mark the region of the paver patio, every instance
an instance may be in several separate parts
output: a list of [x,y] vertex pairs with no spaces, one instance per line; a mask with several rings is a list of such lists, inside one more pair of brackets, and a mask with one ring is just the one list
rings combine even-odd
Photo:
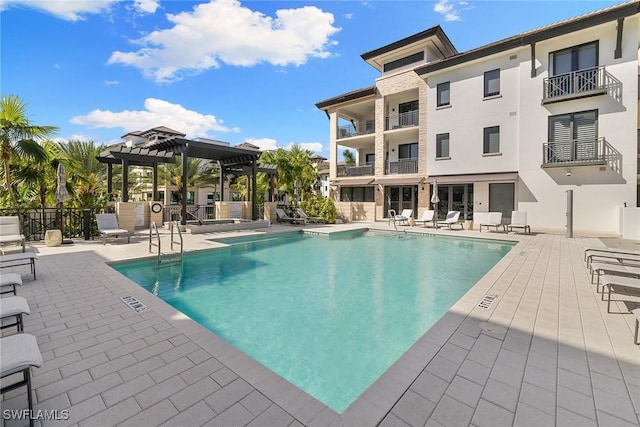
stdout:
[[[582,237],[571,239],[552,234],[522,235],[433,230],[416,227],[402,227],[403,232],[439,233],[460,236],[515,239],[519,243],[390,368],[341,415],[294,386],[113,270],[106,261],[147,255],[147,236],[139,232],[130,243],[114,242],[103,247],[99,241],[52,248],[35,245],[40,254],[35,282],[23,267],[2,270],[22,272],[24,284],[17,293],[28,299],[32,312],[25,320],[25,332],[36,335],[44,361],[43,367],[33,370],[35,410],[68,411],[69,419],[36,421],[46,426],[175,425],[308,425],[313,426],[416,425],[536,425],[640,425],[640,347],[633,343],[634,320],[630,314],[608,314],[590,279],[583,260],[584,246],[605,246],[601,239]],[[214,234],[186,235],[185,248],[189,251],[214,247]],[[27,408],[25,388],[3,395],[2,410]],[[615,310],[626,313],[630,304],[640,304],[639,297],[616,295]],[[150,308],[137,314],[119,299],[130,294]],[[486,295],[497,296],[486,308],[478,306]],[[6,426],[25,425],[26,421],[6,420]],[[386,223],[355,225],[387,229]],[[288,225],[267,230],[292,230]],[[329,227],[337,230],[352,225]]]

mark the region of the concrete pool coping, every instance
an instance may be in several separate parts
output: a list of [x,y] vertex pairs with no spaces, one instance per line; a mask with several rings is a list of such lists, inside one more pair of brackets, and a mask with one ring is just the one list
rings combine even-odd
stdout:
[[[86,275],[90,273],[98,283],[108,283],[108,298],[132,294],[150,308],[146,313],[132,314],[120,309],[122,302],[110,304],[111,309],[135,324],[148,322],[157,317],[175,329],[189,341],[225,366],[270,403],[263,412],[242,400],[257,395],[250,391],[219,413],[211,393],[202,390],[200,400],[196,391],[195,403],[183,409],[168,397],[159,400],[158,405],[169,399],[179,414],[160,422],[176,423],[180,415],[198,412],[214,421],[225,415],[237,424],[270,420],[307,425],[444,424],[481,424],[488,419],[499,425],[549,420],[612,421],[634,425],[638,420],[640,350],[634,346],[630,316],[607,315],[588,280],[581,256],[581,247],[603,245],[597,238],[566,239],[551,235],[499,235],[498,240],[518,241],[517,245],[345,411],[339,415],[107,266],[105,262],[137,257],[146,251],[144,238],[129,245],[78,244],[75,249],[39,247],[38,280],[28,282],[18,291],[32,303],[33,314],[26,321],[26,332],[36,334],[46,354],[44,373],[34,370],[38,405],[45,410],[55,397],[74,395],[73,390],[102,380],[91,375],[82,385],[71,388],[62,368],[46,369],[47,365],[64,366],[64,356],[57,356],[52,338],[63,335],[73,341],[78,310],[64,310],[64,303],[49,304],[47,298],[58,291],[67,296],[86,284]],[[123,404],[109,405],[108,390],[98,393],[102,400],[100,409],[79,420],[77,415],[69,424],[81,423],[109,425],[148,412],[149,408],[142,404],[155,389],[152,385],[127,399],[130,415],[111,409]],[[595,366],[587,372],[573,372],[563,362],[564,341],[571,343],[567,357],[580,353]],[[583,409],[572,407],[569,397],[578,392],[565,379],[570,373],[574,382],[579,378],[590,379],[579,398],[592,402]],[[530,390],[551,388],[550,373],[555,350],[554,403],[534,401]],[[189,237],[187,244],[190,250],[217,247],[210,234]],[[428,234],[443,234],[496,240],[496,233],[428,230]],[[360,228],[393,229],[378,223],[315,228],[335,231]],[[564,296],[558,278],[569,273],[573,297]],[[79,413],[94,396],[70,404],[71,415]],[[488,293],[498,295],[488,309],[477,306]],[[499,333],[479,327],[484,322],[504,327],[507,333]],[[582,340],[582,353],[575,337],[564,335],[564,324]],[[20,395],[14,392],[7,403],[21,408]],[[563,298],[575,302],[567,314],[559,303]],[[54,328],[38,319],[59,315]],[[62,378],[42,384],[53,369]],[[290,231],[293,226],[272,227],[268,232]],[[517,392],[515,404],[506,397],[505,390]],[[76,271],[80,258],[89,264],[87,269]],[[408,232],[425,232],[419,227],[404,230]],[[95,290],[86,289],[86,300]],[[236,418],[231,418],[230,409],[235,408]],[[548,273],[549,279],[539,277],[541,272]],[[173,378],[185,374],[178,369]],[[583,318],[588,313],[597,320]],[[96,311],[90,306],[85,315]]]

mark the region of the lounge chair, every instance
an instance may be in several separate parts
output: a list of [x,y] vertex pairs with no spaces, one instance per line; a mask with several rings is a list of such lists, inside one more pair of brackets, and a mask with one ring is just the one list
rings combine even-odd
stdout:
[[640,323],[640,307],[637,308],[630,311],[634,315],[635,319],[635,327],[634,340],[634,344],[640,345],[639,335]]
[[17,266],[24,265],[30,265],[32,275],[35,281],[36,277],[35,261],[38,257],[37,253],[33,252],[25,252],[23,253],[19,253],[3,255],[0,256],[0,268],[4,268]]
[[98,231],[103,237],[103,245],[105,245],[107,237],[112,237],[127,236],[127,242],[130,243],[130,234],[128,230],[122,229],[119,226],[117,220],[116,215],[112,213],[107,213],[105,214],[96,214],[97,225],[98,227]]
[[4,246],[8,244],[14,244],[21,245],[22,249],[22,252],[25,252],[25,236],[21,234],[20,229],[20,224],[18,216],[0,216],[0,246]]
[[505,225],[507,232],[513,231],[514,228],[522,228],[524,233],[530,234],[530,227],[527,222],[527,211],[512,211],[511,223]]
[[616,262],[623,265],[636,265],[640,264],[640,254],[632,254],[615,252],[605,251],[593,251],[586,255],[586,259],[587,267],[591,269],[590,265],[593,261],[594,257],[599,259],[601,258],[611,262]]
[[425,210],[423,213],[422,217],[418,220],[415,222],[421,222],[423,223],[423,227],[426,227],[427,223],[428,222],[432,223],[432,226],[436,227],[435,216],[435,211],[433,210]]
[[460,211],[449,211],[446,216],[445,220],[439,221],[437,222],[438,226],[442,225],[446,225],[450,230],[454,224],[460,225],[460,228],[463,229],[463,224],[460,220]]
[[640,267],[629,266],[618,264],[599,262],[591,262],[591,283],[593,283],[594,274],[596,276],[597,292],[600,292],[600,277],[605,274],[610,275],[615,275],[640,278]]
[[[29,414],[33,414],[32,388],[30,367],[41,367],[43,362],[35,336],[24,333],[20,333],[0,338],[0,378],[3,378],[0,393],[3,394],[23,386],[27,385],[27,394]],[[15,374],[22,374],[22,380],[8,384],[4,379]],[[32,427],[34,418],[29,416],[29,425]]]
[[299,218],[289,217],[284,210],[280,208],[276,208],[277,223],[281,223],[298,224],[298,223],[303,224],[305,222],[303,218]]
[[[405,223],[403,224],[410,225],[409,220],[413,218],[413,209],[404,209],[398,216],[393,209],[389,211],[390,214],[389,219],[394,222],[394,227],[396,222],[398,222],[401,224]],[[395,213],[392,217],[391,212]]]
[[626,249],[611,248],[605,247],[606,248],[599,247],[601,248],[585,248],[585,256],[584,260],[586,261],[589,254],[593,252],[605,252],[621,254],[632,255],[640,255],[640,250]]
[[482,232],[483,227],[489,228],[494,226],[497,233],[500,226],[504,231],[504,226],[502,223],[502,212],[489,212],[487,216],[487,221],[483,223],[480,223],[480,227],[479,231]]
[[307,215],[305,211],[301,208],[297,208],[296,211],[298,217],[303,219],[305,223],[320,223],[324,222],[324,219],[320,217],[311,217]]
[[[17,332],[23,332],[24,330],[22,315],[25,314],[30,314],[30,309],[25,298],[18,296],[11,296],[13,297],[1,298],[0,301],[0,319],[2,322],[0,329],[4,329],[15,326],[17,327]],[[14,323],[5,323],[4,320],[15,318]]]
[[607,312],[610,313],[611,297],[611,293],[626,293],[630,288],[636,291],[640,291],[640,279],[614,275],[603,275],[600,279],[603,286],[603,293],[602,297],[604,298],[604,289],[608,289],[607,296]]
[[22,285],[21,276],[17,273],[4,273],[0,275],[0,295],[2,294],[13,293],[13,295],[17,295],[16,289],[16,285]]

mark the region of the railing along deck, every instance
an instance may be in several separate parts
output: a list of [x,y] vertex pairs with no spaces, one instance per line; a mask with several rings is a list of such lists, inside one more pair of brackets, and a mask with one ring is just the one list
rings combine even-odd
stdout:
[[584,96],[603,94],[607,92],[609,86],[613,85],[614,79],[607,74],[604,66],[597,67],[580,70],[545,78],[543,81],[543,103],[552,102]]
[[602,164],[606,163],[606,150],[607,144],[604,137],[592,139],[582,139],[563,142],[548,142],[543,144],[543,166],[579,164]]

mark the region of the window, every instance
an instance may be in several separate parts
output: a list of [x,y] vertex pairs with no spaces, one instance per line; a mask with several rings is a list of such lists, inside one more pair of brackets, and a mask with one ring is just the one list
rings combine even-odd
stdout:
[[219,192],[207,192],[207,205],[213,205],[215,201],[219,201],[220,199]]
[[450,105],[450,82],[444,82],[446,83],[441,83],[437,85],[437,105],[438,107]]
[[562,50],[551,53],[551,58],[553,74],[555,76],[562,74],[570,73],[573,71],[584,70],[590,68],[598,67],[598,42],[596,41]]
[[403,67],[403,66],[422,61],[424,60],[424,51],[419,52],[388,63],[384,64],[384,72],[386,72]]
[[414,159],[418,158],[418,143],[411,143],[409,144],[403,144],[399,145],[398,150],[398,159]]
[[549,140],[547,158],[549,162],[596,159],[597,155],[598,141],[597,122],[598,110],[591,110],[589,111],[558,115],[549,117]]
[[165,198],[165,192],[163,191],[159,191],[158,194],[158,201],[164,202]]
[[340,196],[340,201],[353,202],[374,202],[374,187],[341,187]]
[[371,165],[375,164],[375,155],[374,153],[370,153],[365,155],[365,160],[366,164]]
[[418,116],[419,104],[417,99],[413,101],[399,104],[398,108],[399,116],[399,123],[400,127],[413,126],[418,125]]
[[483,154],[491,154],[500,153],[500,130],[499,126],[490,127],[484,128],[484,135],[483,142],[484,140],[483,149]]
[[488,97],[498,95],[500,94],[500,69],[495,69],[495,70],[484,72],[484,97]]
[[449,150],[449,133],[445,133],[441,134],[436,134],[436,158],[446,158],[450,157]]

